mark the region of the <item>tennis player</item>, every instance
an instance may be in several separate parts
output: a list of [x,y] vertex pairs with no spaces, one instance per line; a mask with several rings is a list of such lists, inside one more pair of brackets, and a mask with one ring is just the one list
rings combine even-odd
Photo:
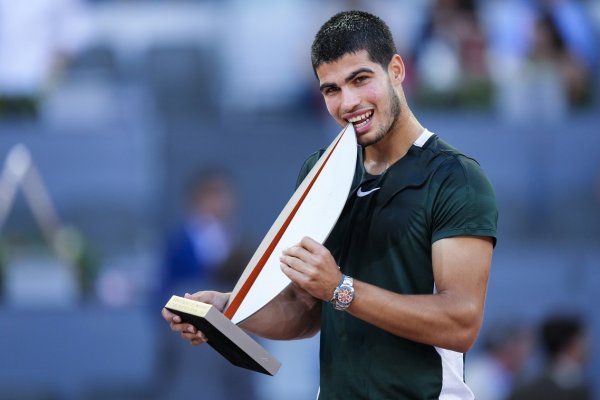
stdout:
[[[360,147],[354,185],[340,217],[324,246],[308,237],[281,254],[281,270],[293,281],[277,298],[241,325],[247,331],[271,339],[294,339],[312,336],[320,331],[320,399],[470,399],[474,397],[464,380],[464,354],[475,342],[482,322],[487,284],[496,237],[497,209],[493,189],[478,163],[466,156],[420,124],[409,108],[403,89],[405,66],[397,51],[388,26],[378,17],[364,12],[350,11],[336,14],[321,27],[312,44],[312,63],[324,101],[331,116],[342,126],[353,123]],[[194,345],[205,341],[203,334],[164,309],[163,315],[173,328]],[[223,308],[229,297],[228,293],[200,292],[187,296]],[[301,169],[299,181],[308,173],[322,152],[316,152],[308,158]]]

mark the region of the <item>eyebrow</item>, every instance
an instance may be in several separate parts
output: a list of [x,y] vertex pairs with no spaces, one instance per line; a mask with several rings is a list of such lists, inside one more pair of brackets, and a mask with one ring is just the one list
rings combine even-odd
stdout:
[[359,74],[364,72],[373,73],[373,70],[369,68],[365,67],[362,67],[352,72],[347,78],[346,76],[345,82],[347,83],[353,79]]
[[[353,79],[359,74],[365,72],[369,73],[373,73],[372,69],[366,67],[362,67],[350,73],[345,79],[345,83],[347,83]],[[327,88],[335,88],[338,86],[334,83],[329,83],[327,82],[320,85],[319,89],[321,92]]]

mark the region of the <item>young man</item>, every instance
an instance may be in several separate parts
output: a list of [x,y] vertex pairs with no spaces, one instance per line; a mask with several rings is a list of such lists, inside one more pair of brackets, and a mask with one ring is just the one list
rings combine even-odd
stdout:
[[[321,27],[312,45],[312,62],[328,111],[340,125],[354,124],[359,145],[359,157],[353,189],[338,222],[324,246],[307,237],[281,255],[281,269],[294,282],[262,310],[243,323],[242,328],[266,338],[287,339],[307,337],[321,330],[320,369],[320,399],[394,399],[441,398],[466,399],[474,397],[463,381],[463,354],[471,347],[479,332],[496,231],[497,212],[493,190],[476,162],[460,153],[421,126],[408,107],[402,87],[405,71],[402,59],[397,53],[389,28],[379,18],[364,12],[351,11],[335,15]],[[163,309],[163,317],[193,345],[204,342],[203,334]],[[224,307],[229,295],[215,292],[200,292],[189,297]],[[305,162],[300,175],[301,180],[318,159],[319,153],[315,153]]]

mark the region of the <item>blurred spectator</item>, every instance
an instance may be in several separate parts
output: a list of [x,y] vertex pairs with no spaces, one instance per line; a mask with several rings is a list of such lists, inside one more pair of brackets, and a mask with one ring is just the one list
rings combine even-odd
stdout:
[[199,288],[216,286],[224,290],[232,290],[250,257],[249,246],[237,230],[235,219],[236,198],[235,185],[232,177],[227,170],[216,167],[211,167],[202,170],[193,177],[187,189],[186,197],[187,203],[186,215],[180,225],[168,236],[165,250],[161,280],[163,291],[162,301],[166,301],[171,294],[182,294],[187,290],[195,290]]
[[489,105],[491,97],[486,55],[487,41],[484,34],[475,0],[437,0],[434,4],[428,21],[425,25],[423,34],[416,48],[415,60],[417,77],[415,93],[418,101],[426,105],[461,106],[481,107]]
[[593,26],[593,17],[587,15],[585,2],[572,0],[542,0],[542,9],[547,11],[551,16],[570,53],[582,63],[588,74],[597,63],[597,55],[598,47],[597,36],[598,32]]
[[596,52],[595,35],[590,22],[586,17],[581,3],[571,0],[541,0],[534,2],[523,0],[493,1],[483,2],[483,11],[490,40],[490,65],[498,109],[503,117],[512,122],[554,122],[564,120],[571,107],[589,103],[592,94],[591,89],[592,72],[596,61]]
[[560,70],[560,79],[564,86],[568,103],[573,106],[583,104],[588,101],[591,94],[590,90],[592,77],[592,71],[596,61],[596,51],[595,34],[581,4],[572,0],[543,0],[535,31],[532,59],[539,55],[538,49],[542,46],[542,51],[547,50],[551,59],[553,57]]
[[510,396],[510,400],[526,400],[533,399],[556,400],[583,400],[592,399],[591,383],[586,380],[584,370],[590,348],[588,333],[582,320],[577,317],[569,316],[558,316],[549,318],[543,322],[540,334],[541,343],[547,360],[547,364],[541,374],[530,382],[521,386]]
[[529,326],[515,321],[508,322],[500,321],[491,325],[485,337],[483,352],[475,357],[467,363],[466,380],[478,400],[505,400],[512,391],[531,353],[533,345],[533,335]]
[[[199,288],[216,287],[228,291],[232,290],[250,258],[249,246],[236,229],[236,187],[233,176],[225,169],[218,167],[207,167],[194,174],[187,187],[186,196],[186,210],[182,223],[168,236],[163,261],[161,279],[161,302],[158,311],[173,293],[182,296],[186,293]],[[252,372],[234,366],[212,348],[200,348],[190,351],[189,346],[173,335],[166,335],[158,341],[160,347],[159,398],[183,398],[195,394],[208,399],[255,398]],[[168,330],[160,330],[166,334]]]
[[38,111],[38,102],[69,58],[82,48],[91,33],[91,26],[85,12],[84,3],[78,0],[30,0],[24,1],[0,0],[0,116],[7,115],[26,117],[36,116]]

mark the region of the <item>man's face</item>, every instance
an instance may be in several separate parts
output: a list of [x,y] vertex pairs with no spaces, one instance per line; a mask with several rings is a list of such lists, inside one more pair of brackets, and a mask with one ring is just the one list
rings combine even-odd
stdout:
[[401,109],[400,100],[397,95],[386,71],[377,63],[370,60],[367,52],[363,50],[357,53],[347,54],[333,62],[321,64],[316,70],[320,85],[320,90],[324,98],[329,113],[342,127],[350,122],[354,124],[358,143],[363,146],[368,146],[379,142],[392,128],[400,115]]

